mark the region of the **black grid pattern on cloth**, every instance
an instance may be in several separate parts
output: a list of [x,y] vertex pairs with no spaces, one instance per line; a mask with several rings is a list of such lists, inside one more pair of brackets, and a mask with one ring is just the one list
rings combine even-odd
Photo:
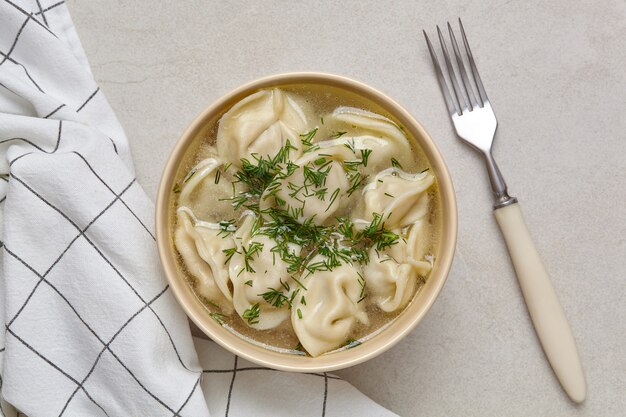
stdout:
[[[149,310],[159,323],[167,337],[180,363],[185,369],[190,370],[183,361],[171,335],[161,318],[152,306],[169,288],[167,284],[152,300],[145,300],[108,258],[104,253],[88,236],[89,228],[116,203],[120,202],[151,238],[154,242],[154,235],[122,197],[137,181],[133,178],[121,192],[116,193],[105,180],[105,176],[97,173],[87,159],[80,153],[74,152],[84,163],[90,173],[98,179],[112,194],[112,201],[90,221],[84,228],[80,228],[71,218],[15,174],[10,173],[10,179],[15,181],[61,215],[78,232],[44,273],[39,272],[2,242],[1,246],[7,254],[22,264],[39,279],[22,305],[5,326],[6,333],[20,343],[54,369],[76,384],[76,388],[66,400],[59,415],[63,415],[78,391],[82,391],[88,399],[106,415],[109,415],[85,388],[84,384],[93,372],[104,352],[108,351],[142,389],[166,410],[177,416],[187,404],[199,385],[202,374],[201,372],[180,406],[169,405],[148,389],[112,349],[110,345],[127,326],[134,319],[145,310]],[[103,340],[84,319],[64,294],[46,277],[68,252],[71,246],[80,238],[88,242],[94,250],[109,265],[112,274],[120,277],[144,305],[125,321],[108,341]],[[79,381],[63,370],[62,364],[53,363],[44,353],[35,348],[11,327],[20,315],[42,283],[51,288],[68,306],[73,313],[86,328],[102,344],[102,348],[87,374]],[[26,67],[12,56],[18,46],[19,38],[31,20],[56,37],[48,28],[46,12],[64,3],[61,1],[45,8],[37,1],[38,12],[29,13],[17,4],[9,0],[3,1],[17,10],[26,17],[15,36],[8,51],[0,51],[0,65],[10,62],[21,67],[25,75],[40,92],[44,92]],[[62,138],[63,122],[59,120],[57,140],[54,149],[48,151],[27,138],[12,138],[0,142],[21,141],[33,147],[36,151],[25,153],[10,161],[10,166],[26,156],[39,153],[53,154],[57,151]],[[100,90],[98,86],[75,111],[80,112]],[[66,105],[62,103],[43,118],[49,118]],[[3,175],[1,179],[8,182],[9,178]],[[35,18],[37,14],[41,16],[42,22]],[[5,351],[5,347],[1,346],[0,354]],[[112,147],[117,152],[114,142]],[[3,416],[5,412],[0,407]],[[7,90],[13,91],[3,85]],[[4,201],[4,196],[0,202]]]
[[[239,358],[235,355],[234,360],[234,364],[232,369],[206,369],[201,372],[207,374],[211,374],[220,373],[218,374],[232,373],[232,377],[230,383],[228,393],[225,413],[225,417],[229,416],[230,407],[233,390],[237,373],[253,371],[254,372],[262,372],[266,371],[273,372],[282,372],[277,370],[265,367],[256,366],[244,367],[238,367]],[[322,417],[325,417],[326,413],[326,408],[328,393],[328,380],[342,380],[341,378],[324,372],[325,373],[309,373],[303,374],[323,378],[324,380],[324,389],[322,409]]]
[[40,10],[37,12],[33,14],[37,15],[41,15],[44,16],[44,13],[65,3],[65,0],[59,1],[49,6],[42,10],[41,7],[39,4],[39,0],[37,0],[38,8],[39,6]]
[[[90,400],[100,408],[103,408],[94,401],[83,385],[96,366],[104,351],[108,351],[149,396],[175,415],[179,413],[149,390],[109,346],[112,342],[130,322],[145,309],[149,309],[157,319],[168,338],[182,366],[189,370],[182,360],[170,333],[156,311],[150,305],[159,298],[170,287],[166,285],[159,295],[147,302],[87,235],[89,227],[118,201],[122,201],[122,196],[135,182],[135,178],[127,185],[123,191],[117,194],[110,187],[93,169],[84,157],[80,154],[80,159],[84,161],[90,172],[106,185],[115,197],[83,230],[61,210],[52,204],[17,176],[11,173],[11,178],[15,180],[41,200],[64,217],[78,232],[76,236],[47,270],[42,275],[17,255],[4,245],[5,252],[20,262],[37,276],[39,280],[23,304],[6,325],[6,331],[49,364],[77,384],[77,388],[67,400],[60,415],[61,416],[78,390],[82,390]],[[46,279],[47,274],[51,271],[66,254],[70,247],[81,237],[86,240],[111,268],[126,284],[129,288],[144,304],[129,320],[120,327],[111,340],[105,342],[81,316],[76,309],[62,293]],[[42,354],[29,345],[12,330],[11,326],[24,309],[42,282],[51,287],[69,306],[73,312],[87,328],[104,346],[89,372],[80,383],[68,375],[59,365],[53,363]],[[197,380],[185,401],[178,409],[182,410],[197,387]],[[128,205],[124,204],[129,211],[134,212]],[[133,212],[135,219],[140,220]],[[140,222],[144,228],[144,224]]]
[[19,66],[22,68],[25,74],[32,83],[40,92],[44,93],[44,91],[31,75],[26,66],[14,59],[11,55],[15,48],[24,28],[31,20],[40,27],[44,29],[47,33],[57,38],[57,36],[46,25],[33,16],[39,14],[43,15],[44,12],[65,2],[61,2],[51,6],[39,12],[29,12],[25,10],[17,4],[10,0],[4,0],[4,2],[27,17],[24,22],[20,27],[13,40],[12,45],[7,53],[0,51],[0,56],[2,56],[2,60],[0,61],[0,65],[3,65],[7,61]]

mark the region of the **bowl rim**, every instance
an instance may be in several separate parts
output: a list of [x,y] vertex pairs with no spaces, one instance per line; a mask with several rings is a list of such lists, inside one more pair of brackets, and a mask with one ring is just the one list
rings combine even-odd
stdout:
[[[458,222],[455,192],[449,172],[439,150],[430,136],[418,121],[403,107],[384,93],[363,83],[343,76],[320,72],[290,72],[263,77],[244,84],[222,96],[203,110],[185,130],[175,144],[164,167],[157,192],[155,219],[157,247],[163,270],[176,299],[189,318],[211,339],[229,351],[251,362],[278,370],[297,372],[324,372],[346,368],[366,361],[388,350],[413,330],[431,308],[444,285],[451,267],[456,245]],[[186,150],[203,127],[216,115],[222,114],[238,101],[260,89],[290,84],[320,84],[347,90],[374,102],[391,114],[406,129],[412,134],[426,156],[437,178],[441,205],[442,227],[436,264],[427,282],[419,291],[420,303],[411,302],[389,326],[366,342],[354,348],[316,357],[290,355],[269,350],[249,342],[225,329],[210,317],[177,268],[168,219],[170,205],[169,200],[177,170]]]

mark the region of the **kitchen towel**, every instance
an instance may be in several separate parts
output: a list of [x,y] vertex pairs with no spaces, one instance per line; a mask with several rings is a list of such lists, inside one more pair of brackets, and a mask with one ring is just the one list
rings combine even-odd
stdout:
[[153,205],[137,182],[126,137],[102,91],[95,82],[63,1],[29,0],[0,0],[0,322],[4,323],[0,338],[0,409],[3,415],[54,416],[307,416],[381,416],[394,415],[364,396],[348,383],[330,374],[290,374],[252,365],[204,339],[192,339],[187,321],[162,275],[156,251],[153,227]]

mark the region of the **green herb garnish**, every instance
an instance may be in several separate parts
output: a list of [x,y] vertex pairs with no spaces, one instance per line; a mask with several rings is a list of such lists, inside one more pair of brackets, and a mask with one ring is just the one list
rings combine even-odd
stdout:
[[252,305],[247,309],[246,309],[242,315],[243,319],[247,320],[248,324],[253,325],[251,324],[256,324],[260,321],[258,319],[260,315],[260,308],[259,303],[254,303],[256,304]]
[[344,345],[345,348],[349,349],[353,348],[362,344],[363,343],[359,341],[354,339],[348,339]]
[[358,277],[359,277],[357,281],[361,287],[360,295],[359,296],[359,300],[356,302],[359,303],[364,300],[367,296],[366,291],[366,284],[365,279],[362,274],[357,271]]
[[[318,128],[317,127],[304,134],[300,135],[301,140],[302,144],[306,147],[303,151],[304,153],[311,152],[311,151],[319,149],[319,145],[313,145],[312,141],[316,134],[318,130]],[[322,125],[323,123],[323,118],[322,120]]]
[[253,241],[249,244],[248,248],[242,245],[242,249],[244,257],[245,270],[252,273],[256,272],[252,267],[250,263],[254,256],[256,254],[263,250],[263,243]]
[[183,184],[188,182],[195,174],[197,171],[197,167],[193,167],[188,173],[183,180]]
[[238,252],[236,247],[231,248],[223,249],[222,252],[226,255],[226,259],[224,263],[225,264],[229,262],[236,252],[237,253],[241,253],[239,252]]
[[279,308],[283,307],[283,305],[288,304],[290,305],[290,299],[281,291],[277,290],[273,288],[268,288],[269,291],[258,295],[262,296],[262,297],[266,302],[274,307]]
[[219,324],[222,325],[224,325],[226,316],[224,314],[216,312],[210,312],[209,315],[212,318]]

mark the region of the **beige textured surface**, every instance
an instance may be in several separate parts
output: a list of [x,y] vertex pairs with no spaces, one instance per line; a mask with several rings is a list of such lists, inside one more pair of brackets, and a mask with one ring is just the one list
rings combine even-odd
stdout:
[[[164,161],[178,135],[208,103],[244,82],[273,73],[300,70],[317,70],[342,74],[370,84],[394,97],[421,121],[438,144],[449,165],[457,191],[459,210],[459,250],[447,285],[428,316],[408,338],[379,358],[339,373],[378,402],[402,415],[438,416],[461,415],[492,416],[614,416],[626,414],[626,106],[626,4],[621,0],[594,2],[549,1],[341,2],[308,2],[307,6],[285,1],[228,2],[72,1],[68,4],[95,75],[130,138],[140,183],[154,196]],[[500,124],[494,153],[514,195],[523,203],[525,217],[561,300],[579,348],[588,383],[588,399],[582,406],[574,406],[561,390],[536,340],[508,255],[491,210],[491,198],[479,158],[454,138],[420,32],[462,15],[478,64]]]

